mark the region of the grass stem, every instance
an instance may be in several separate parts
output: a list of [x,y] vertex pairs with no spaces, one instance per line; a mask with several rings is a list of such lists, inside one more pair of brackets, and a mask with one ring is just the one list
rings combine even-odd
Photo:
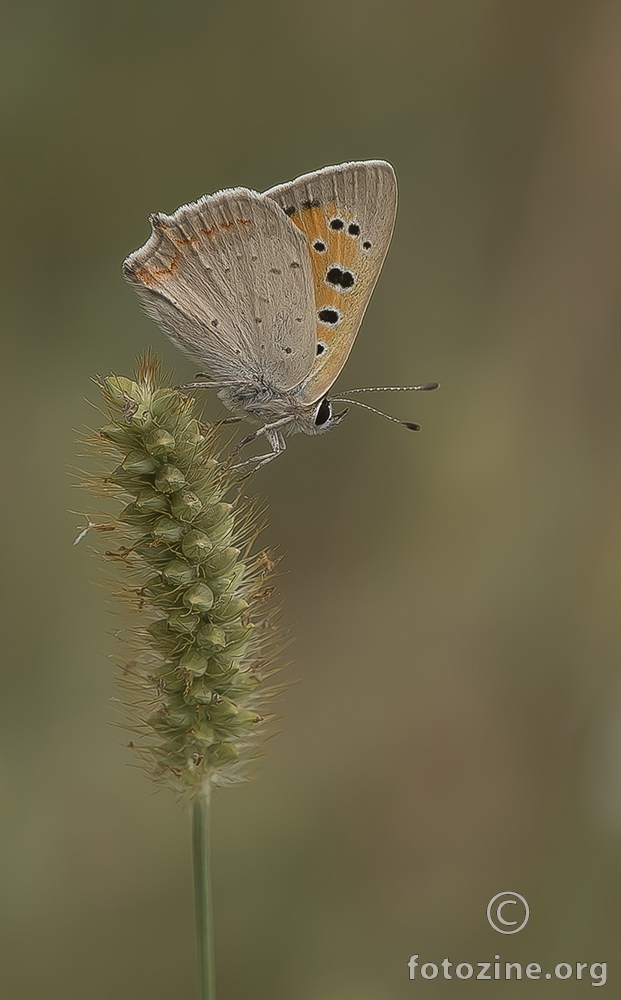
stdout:
[[215,961],[211,863],[211,790],[208,784],[205,791],[196,796],[193,804],[192,829],[195,911],[199,991],[199,1000],[215,1000]]

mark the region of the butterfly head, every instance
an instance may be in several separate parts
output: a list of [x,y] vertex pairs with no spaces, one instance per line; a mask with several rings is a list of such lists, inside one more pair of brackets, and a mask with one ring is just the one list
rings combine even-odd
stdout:
[[297,424],[296,428],[309,435],[315,435],[324,433],[340,423],[347,413],[348,408],[335,414],[331,400],[326,396],[309,408],[303,418]]

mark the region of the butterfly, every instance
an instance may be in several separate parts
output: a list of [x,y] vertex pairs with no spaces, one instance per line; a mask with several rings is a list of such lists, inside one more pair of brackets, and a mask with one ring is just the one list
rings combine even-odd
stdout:
[[[207,370],[206,380],[189,383],[181,388],[213,388],[234,417],[260,424],[259,429],[241,442],[238,448],[263,434],[272,451],[248,460],[260,468],[285,450],[285,433],[321,434],[340,422],[348,410],[336,414],[328,394],[347,361],[389,248],[396,218],[397,184],[393,166],[380,159],[326,167],[260,193],[243,187],[223,190],[177,209],[171,216],[159,213],[150,216],[152,233],[145,245],[128,256],[123,264],[123,275],[137,290],[147,310],[177,347]],[[405,389],[434,389],[438,383],[430,383]],[[356,400],[344,401],[374,409]],[[419,425],[398,421],[415,430]]]

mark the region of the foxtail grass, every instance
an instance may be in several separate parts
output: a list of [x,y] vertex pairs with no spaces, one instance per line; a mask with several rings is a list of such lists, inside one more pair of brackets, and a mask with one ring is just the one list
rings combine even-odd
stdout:
[[271,701],[279,691],[271,679],[283,641],[277,611],[270,607],[275,560],[268,550],[256,548],[263,514],[242,495],[234,471],[221,456],[219,428],[201,423],[196,400],[173,388],[161,374],[158,362],[146,355],[132,379],[114,375],[96,381],[102,394],[103,426],[83,440],[88,453],[99,466],[98,474],[86,475],[81,485],[106,502],[105,516],[88,513],[88,536],[101,540],[96,548],[113,569],[114,592],[127,624],[120,634],[125,648],[120,660],[120,683],[128,748],[153,780],[168,787],[191,805],[199,990],[200,1000],[215,1000],[214,946],[210,846],[210,813],[213,787],[243,780],[274,729]]

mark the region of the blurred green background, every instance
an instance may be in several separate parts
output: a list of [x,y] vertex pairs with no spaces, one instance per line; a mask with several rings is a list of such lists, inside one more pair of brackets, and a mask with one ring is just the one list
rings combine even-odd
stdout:
[[[218,978],[220,1000],[401,1000],[408,997],[579,996],[590,982],[408,982],[407,959],[463,961],[610,962],[608,991],[618,989],[621,874],[621,494],[619,378],[621,363],[621,2],[592,0],[316,0],[312,3],[68,2],[5,4],[1,17],[2,139],[2,605],[4,641],[0,773],[2,803],[0,996],[5,1000],[164,1000],[195,997],[189,825],[183,809],[132,767],[113,713],[115,628],[87,542],[72,548],[85,498],[71,486],[75,430],[95,423],[93,373],[130,373],[137,354],[152,344],[183,379],[196,370],[168,344],[121,279],[120,261],[148,237],[147,216],[226,186],[266,187],[345,159],[387,157],[400,177],[400,211],[392,248],[341,386],[441,380],[438,394],[383,399],[394,413],[424,425],[416,437],[360,411],[324,439],[293,438],[286,455],[259,473],[253,485],[271,504],[269,539],[285,553],[279,592],[297,637],[281,735],[272,744],[257,781],[216,795],[215,833]],[[530,925],[516,937],[500,937],[485,922],[487,900],[507,888],[523,893],[531,905]]]

